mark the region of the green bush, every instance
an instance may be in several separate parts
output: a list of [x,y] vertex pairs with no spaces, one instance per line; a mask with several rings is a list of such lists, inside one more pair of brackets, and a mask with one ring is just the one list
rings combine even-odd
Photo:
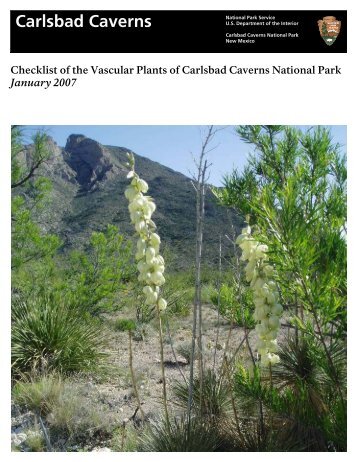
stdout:
[[109,312],[121,309],[126,302],[125,298],[126,286],[135,273],[135,268],[132,263],[132,243],[124,237],[116,226],[108,224],[104,232],[93,232],[85,249],[72,251],[66,258],[65,265],[66,269],[63,279],[63,290],[81,307],[93,315],[98,315],[104,312]]
[[136,329],[136,324],[134,320],[128,319],[116,319],[114,323],[114,326],[117,331],[135,331]]
[[45,450],[45,440],[43,435],[40,431],[39,427],[38,425],[33,428],[33,429],[28,431],[27,434],[26,445],[28,448],[30,453],[31,452],[44,452]]
[[65,300],[60,300],[47,295],[32,299],[22,300],[15,298],[12,305],[12,366],[15,373],[32,370],[41,371],[48,371],[55,370],[65,373],[95,369],[104,357],[103,348],[104,342],[99,323],[85,315],[75,307],[67,305]]
[[[201,413],[206,419],[214,419],[222,417],[229,414],[231,411],[231,401],[229,388],[225,380],[219,377],[215,372],[210,369],[208,369],[204,372],[202,384],[202,396],[201,391],[200,381],[198,377],[194,377],[193,385],[192,402],[193,408],[197,413]],[[184,383],[176,382],[173,387],[173,392],[179,406],[185,409],[187,406],[189,395],[188,385]]]
[[114,430],[113,435],[111,442],[111,447],[112,451],[117,452],[137,452],[138,448],[138,433],[135,427],[131,424],[132,425],[124,425]]
[[61,377],[56,374],[49,374],[38,378],[28,377],[24,376],[21,381],[16,383],[13,389],[13,396],[15,403],[41,415],[47,415],[56,405],[58,403],[59,397],[63,390],[63,383]]
[[192,302],[192,299],[187,291],[182,290],[176,292],[169,295],[168,300],[168,314],[174,316],[185,317],[189,315]]
[[193,417],[189,422],[187,418],[183,418],[174,420],[168,424],[164,419],[152,424],[149,431],[141,440],[140,450],[147,452],[212,452],[218,449],[219,445],[219,438],[218,433],[215,427],[204,421]]
[[[280,363],[275,366],[271,372],[256,368],[253,375],[242,367],[237,370],[234,379],[237,403],[240,407],[240,413],[253,415],[257,413],[260,405],[264,406],[264,425],[270,432],[279,427],[279,442],[281,446],[287,445],[300,451],[345,451],[347,442],[346,405],[346,398],[342,401],[334,385],[334,377],[331,377],[331,370],[325,368],[323,356],[325,352],[321,350],[316,339],[312,340],[305,338],[298,341],[289,341],[279,349]],[[346,358],[345,346],[333,342],[328,347],[328,353],[334,364],[341,363],[341,383],[345,382],[345,374],[342,370],[346,364]],[[246,412],[249,404],[251,412]]]
[[56,406],[47,418],[52,439],[67,437],[69,443],[82,442],[97,435],[105,437],[110,437],[117,425],[117,417],[110,409],[108,405],[95,399],[93,395],[88,395],[84,387],[77,384],[68,382],[65,386],[63,391]]
[[[237,131],[241,139],[253,148],[246,167],[241,173],[235,170],[224,178],[224,187],[213,190],[221,204],[233,208],[242,216],[246,216],[256,241],[268,246],[267,258],[275,273],[274,278],[279,288],[279,301],[293,321],[296,331],[295,339],[279,351],[280,363],[274,366],[267,377],[250,377],[248,373],[240,371],[235,378],[235,388],[238,401],[255,405],[255,413],[251,416],[262,421],[265,414],[282,436],[287,430],[300,450],[319,451],[346,451],[347,412],[346,408],[347,394],[346,374],[347,302],[347,176],[346,155],[341,153],[341,146],[333,144],[330,131],[323,127],[314,127],[301,131],[293,127],[268,126],[239,126]],[[262,369],[262,374],[270,372]]]
[[253,317],[254,307],[252,301],[251,293],[248,288],[242,287],[240,295],[237,287],[223,283],[219,290],[215,290],[211,292],[211,302],[218,308],[221,315],[226,318],[233,321],[240,326],[245,326],[249,328],[253,328],[255,324]]
[[[67,450],[71,444],[87,442],[90,437],[95,441],[112,436],[114,429],[118,426],[117,415],[108,404],[103,401],[96,390],[91,391],[87,384],[83,385],[72,380],[62,380],[59,374],[50,374],[40,377],[24,376],[13,388],[13,398],[15,403],[23,409],[30,410],[42,417],[54,449]],[[43,434],[34,427],[34,431],[29,430],[26,444],[30,450],[36,452],[44,450]]]
[[167,311],[169,315],[178,316],[186,316],[189,314],[190,310],[193,300],[193,285],[189,282],[186,273],[169,273],[166,277],[166,282],[164,288],[164,295],[168,302],[168,309]]
[[[184,343],[180,343],[177,347],[176,349],[178,354],[184,358],[188,363],[189,364],[191,363],[192,343],[193,342],[186,342]],[[198,352],[196,347],[194,355],[194,360],[198,359]]]

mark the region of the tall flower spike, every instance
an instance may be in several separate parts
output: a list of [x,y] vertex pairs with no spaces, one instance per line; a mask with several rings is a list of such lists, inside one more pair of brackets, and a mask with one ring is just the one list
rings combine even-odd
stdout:
[[160,237],[155,231],[156,227],[151,217],[156,208],[156,205],[151,197],[145,195],[149,188],[147,183],[142,179],[138,175],[135,171],[135,160],[133,154],[128,153],[128,165],[130,169],[127,178],[132,180],[130,184],[125,191],[125,196],[129,202],[128,207],[132,224],[133,224],[138,235],[136,258],[139,273],[138,278],[139,282],[144,283],[143,292],[145,296],[145,303],[148,305],[156,305],[160,311],[165,310],[167,305],[166,300],[160,296],[161,287],[165,282],[165,278],[163,274],[165,269],[163,257],[159,254],[160,246]]
[[242,250],[242,260],[247,261],[245,270],[246,278],[253,290],[253,296],[255,307],[254,318],[257,322],[255,330],[258,337],[258,341],[257,345],[258,351],[261,356],[261,364],[264,366],[273,365],[280,361],[280,357],[276,354],[277,348],[277,337],[280,326],[280,317],[283,311],[282,306],[278,303],[279,295],[276,284],[272,279],[274,273],[274,269],[267,261],[268,246],[260,244],[252,237],[251,229],[248,225],[238,237],[236,242]]

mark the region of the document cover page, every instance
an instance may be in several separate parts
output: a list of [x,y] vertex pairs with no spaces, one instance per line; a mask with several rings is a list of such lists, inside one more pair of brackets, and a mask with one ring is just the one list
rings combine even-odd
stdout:
[[[1,207],[1,393],[1,451],[4,460],[76,457],[80,460],[165,460],[169,453],[197,452],[212,461],[216,451],[226,460],[236,460],[240,453],[273,453],[274,458],[285,458],[287,453],[300,453],[312,460],[329,452],[345,457],[354,453],[353,429],[354,337],[347,343],[347,325],[356,322],[354,311],[347,316],[347,261],[349,261],[350,306],[354,304],[353,238],[347,246],[347,211],[352,234],[356,233],[354,216],[355,122],[354,4],[347,1],[186,1],[82,1],[4,0],[1,5],[1,102],[0,139],[2,156]],[[347,158],[350,172],[347,208]]]

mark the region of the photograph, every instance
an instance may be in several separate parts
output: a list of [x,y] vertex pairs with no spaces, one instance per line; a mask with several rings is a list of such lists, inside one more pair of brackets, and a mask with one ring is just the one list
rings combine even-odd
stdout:
[[347,125],[172,125],[53,125],[11,125],[11,452],[347,452]]

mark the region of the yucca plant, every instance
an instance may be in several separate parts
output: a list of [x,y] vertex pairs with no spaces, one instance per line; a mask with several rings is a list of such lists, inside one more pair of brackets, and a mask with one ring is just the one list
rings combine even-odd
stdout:
[[220,442],[219,435],[215,426],[211,426],[208,421],[205,421],[198,418],[191,418],[190,420],[184,416],[184,417],[168,422],[162,419],[152,424],[147,432],[141,439],[140,450],[147,452],[215,452],[220,446]]
[[[235,375],[235,390],[238,404],[241,404],[241,408],[246,410],[249,403],[251,411],[250,415],[253,420],[257,417],[258,402],[262,404],[264,418],[261,433],[265,438],[267,431],[278,431],[280,447],[290,446],[303,451],[341,451],[346,450],[346,416],[345,401],[341,401],[339,394],[333,391],[332,386],[334,379],[328,376],[328,368],[321,359],[326,357],[320,350],[318,343],[301,338],[299,342],[290,341],[279,350],[280,363],[274,366],[271,371],[261,371],[257,368],[251,377],[244,368],[240,368]],[[332,352],[336,351],[335,356],[339,359],[341,370],[343,362],[342,358],[343,354],[337,347],[331,346],[331,357],[335,358]]]
[[[321,428],[321,418],[309,404],[308,393],[304,387],[300,385],[297,389],[279,389],[271,384],[271,380],[266,381],[257,367],[251,376],[244,368],[240,368],[235,375],[235,391],[240,411],[239,415],[244,415],[243,428],[236,433],[236,445],[243,448],[236,450],[259,451],[309,451],[313,450],[326,451],[327,447]],[[260,405],[262,410],[261,414],[258,412]]]
[[104,357],[103,349],[104,341],[100,329],[99,323],[72,306],[67,305],[65,300],[61,300],[51,295],[40,295],[32,299],[23,300],[15,298],[12,304],[12,367],[14,373],[23,372],[33,370],[42,372],[55,370],[65,373],[95,369]]
[[[192,351],[191,344],[192,343],[186,342],[178,345],[176,349],[178,354],[184,358],[187,362],[189,364],[190,364],[192,360],[191,355]],[[195,351],[193,360],[199,359],[198,358],[198,356],[197,351]]]
[[[346,390],[347,355],[345,341],[332,339],[328,346],[328,354],[331,360],[327,359],[323,346],[317,341],[304,338],[297,342],[290,341],[281,351],[281,363],[273,370],[273,377],[278,387],[292,390],[300,404],[296,409],[296,415],[301,417],[303,409],[307,415],[307,409],[311,416],[315,415],[316,425],[324,435],[326,446],[342,448],[347,442],[341,443],[341,436],[346,433],[346,397],[342,397],[336,391],[336,381],[335,374],[337,370],[340,388]],[[339,435],[334,444],[335,436]],[[331,431],[334,426],[335,430]]]
[[[216,419],[231,413],[231,398],[228,385],[224,379],[220,377],[211,369],[206,369],[204,372],[202,382],[202,389],[200,386],[200,381],[198,377],[195,377],[193,382],[192,405],[196,415],[200,414],[203,417],[210,419]],[[180,382],[176,382],[173,387],[173,392],[176,399],[176,404],[183,408],[187,407],[187,403],[189,398],[189,392],[188,385]]]
[[300,439],[296,437],[295,429],[285,423],[283,419],[279,421],[273,421],[266,419],[263,433],[259,424],[255,418],[244,416],[244,418],[239,419],[238,426],[228,421],[223,422],[219,429],[222,436],[221,450],[228,452],[292,452],[309,451],[316,441],[309,432],[309,429],[300,429],[299,434],[304,436]]
[[297,398],[302,395],[306,397],[308,405],[312,407],[314,411],[317,415],[321,415],[327,411],[323,396],[323,379],[321,369],[317,363],[313,353],[312,344],[305,339],[301,339],[298,343],[291,338],[283,347],[279,349],[280,362],[272,370],[272,378],[278,389],[285,390],[289,388]]

